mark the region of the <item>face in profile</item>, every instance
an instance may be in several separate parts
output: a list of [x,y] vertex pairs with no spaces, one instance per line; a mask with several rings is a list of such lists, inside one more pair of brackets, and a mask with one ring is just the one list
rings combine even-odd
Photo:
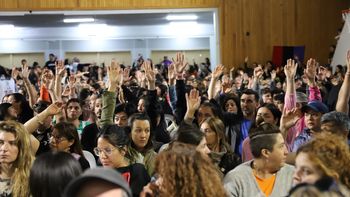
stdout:
[[10,164],[14,162],[17,158],[19,151],[17,144],[16,138],[14,134],[9,132],[5,132],[3,131],[1,132],[0,133],[0,163],[3,164]]
[[273,147],[272,151],[269,153],[268,160],[272,166],[278,170],[285,165],[285,163],[288,153],[288,151],[286,147],[284,139],[281,133],[276,136],[276,142]]

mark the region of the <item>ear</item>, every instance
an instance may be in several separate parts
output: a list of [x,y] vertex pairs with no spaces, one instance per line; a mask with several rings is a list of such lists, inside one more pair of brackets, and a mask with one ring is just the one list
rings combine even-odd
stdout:
[[124,147],[119,149],[121,155],[124,156],[125,156],[127,151],[127,147],[125,145]]
[[268,149],[262,149],[261,151],[261,155],[265,158],[269,158],[270,152]]
[[69,147],[73,145],[75,141],[74,139],[69,141],[68,142]]

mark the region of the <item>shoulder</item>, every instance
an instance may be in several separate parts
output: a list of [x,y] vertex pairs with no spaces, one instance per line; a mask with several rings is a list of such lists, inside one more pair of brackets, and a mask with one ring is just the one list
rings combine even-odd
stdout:
[[235,168],[229,172],[227,174],[224,178],[224,182],[225,184],[232,181],[239,179],[241,179],[243,177],[247,177],[252,174],[251,173],[252,170],[250,166],[251,162],[252,161],[248,161],[248,162],[243,163],[239,165]]
[[287,164],[285,164],[280,170],[281,172],[286,173],[294,173],[295,167],[291,165]]

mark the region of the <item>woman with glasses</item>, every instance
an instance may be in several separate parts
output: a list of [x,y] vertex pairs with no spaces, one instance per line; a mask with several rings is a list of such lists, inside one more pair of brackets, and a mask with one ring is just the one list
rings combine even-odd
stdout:
[[98,136],[97,146],[94,150],[94,153],[98,156],[101,162],[104,167],[109,167],[114,168],[123,175],[125,179],[129,184],[134,196],[139,196],[140,193],[145,185],[147,185],[150,180],[150,178],[144,166],[144,165],[138,163],[130,164],[127,153],[128,138],[125,134],[123,129],[119,128],[115,125],[109,125],[104,127],[102,133]]
[[64,122],[60,122],[55,125],[51,133],[50,140],[50,146],[51,150],[57,151],[61,151],[70,153],[76,159],[77,159],[81,166],[83,170],[88,169],[90,166],[88,162],[84,156],[83,153],[80,142],[78,133],[76,128],[72,123]]
[[5,121],[0,123],[0,196],[9,197],[9,196],[18,197],[24,197],[29,196],[29,172],[33,162],[34,156],[33,152],[31,148],[31,141],[30,136],[22,125],[16,122],[12,121]]

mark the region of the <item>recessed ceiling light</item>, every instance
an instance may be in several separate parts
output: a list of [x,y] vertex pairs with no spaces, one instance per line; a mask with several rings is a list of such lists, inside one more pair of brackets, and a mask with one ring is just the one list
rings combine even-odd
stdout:
[[93,22],[95,21],[94,18],[67,18],[62,21],[65,23],[80,23],[89,22]]
[[165,18],[170,21],[175,20],[197,20],[198,18],[198,16],[194,15],[169,15]]

